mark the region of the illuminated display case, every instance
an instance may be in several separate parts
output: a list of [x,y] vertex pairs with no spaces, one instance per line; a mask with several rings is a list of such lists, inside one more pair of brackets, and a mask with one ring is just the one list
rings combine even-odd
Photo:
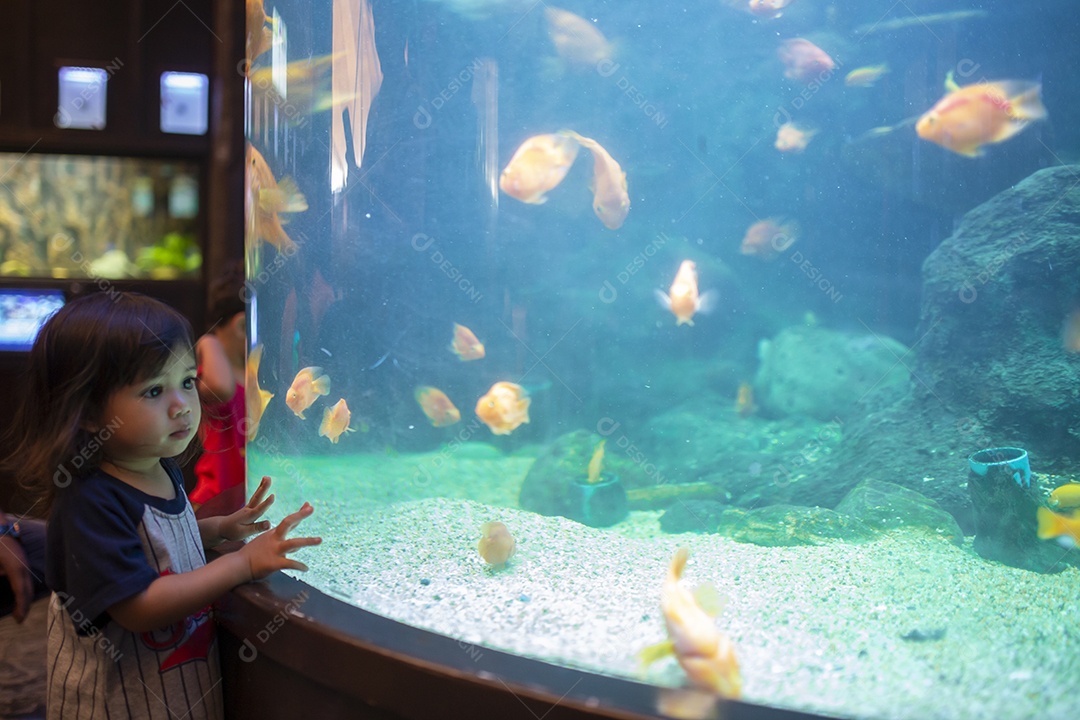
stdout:
[[[1080,332],[1076,215],[1075,168],[1047,167],[1053,145],[1031,80],[1046,66],[1045,87],[1071,87],[1075,65],[1045,62],[1073,44],[1027,10],[1016,53],[970,30],[1006,22],[980,10],[919,15],[887,3],[571,3],[566,9],[525,1],[268,0],[247,4],[245,240],[249,281],[248,488],[273,477],[275,521],[309,501],[316,511],[294,534],[323,536],[323,544],[295,554],[311,569],[238,589],[223,604],[228,701],[235,712],[346,715],[361,706],[380,718],[580,716],[941,718],[1063,716],[1076,704],[1078,647],[1060,621],[1080,610],[1076,554],[1054,543],[1049,492],[1080,472],[1073,418]],[[994,90],[1020,93],[1030,118],[974,141],[985,158],[932,131],[938,98],[995,76],[1017,79]],[[998,452],[1017,445],[1034,471],[1024,484],[997,465]],[[1009,528],[986,524],[995,503],[1016,496]]]
[[0,198],[0,279],[146,279],[159,280],[200,279],[202,273],[200,164],[194,161],[55,154],[0,153],[0,172],[7,190]]

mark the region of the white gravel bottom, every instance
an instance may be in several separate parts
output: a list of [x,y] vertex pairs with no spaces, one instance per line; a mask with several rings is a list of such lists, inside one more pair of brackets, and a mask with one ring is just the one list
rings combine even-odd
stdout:
[[[635,654],[666,636],[658,596],[671,557],[681,544],[693,551],[684,579],[691,585],[712,581],[726,604],[716,623],[734,641],[744,680],[743,698],[750,702],[855,718],[1078,720],[1080,712],[1080,571],[1072,567],[1056,575],[1040,575],[982,560],[970,550],[915,531],[898,531],[869,543],[775,549],[740,543],[715,535],[661,533],[656,512],[635,513],[615,529],[598,530],[569,521],[464,499],[435,498],[382,504],[356,493],[353,501],[312,498],[310,484],[305,489],[317,510],[303,534],[322,533],[323,545],[296,554],[312,568],[296,577],[369,611],[461,640],[462,651],[476,658],[485,646],[588,670],[670,686],[685,685],[685,676],[674,660],[663,660],[641,676]],[[476,551],[480,525],[489,519],[505,522],[517,540],[517,553],[503,570],[488,569]],[[940,640],[914,641],[900,637],[913,632],[945,631]],[[274,511],[279,518],[297,497],[291,497]]]

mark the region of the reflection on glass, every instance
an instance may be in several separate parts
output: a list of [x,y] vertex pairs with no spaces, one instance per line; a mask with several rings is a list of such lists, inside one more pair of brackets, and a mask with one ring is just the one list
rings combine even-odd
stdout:
[[[356,606],[453,637],[467,653],[492,648],[623,678],[839,716],[877,719],[1073,717],[1080,692],[1080,646],[1061,623],[1080,612],[1080,554],[1057,544],[1076,539],[1080,490],[1051,490],[1079,477],[1080,286],[1079,207],[1074,139],[1064,137],[1077,91],[1071,4],[923,3],[719,0],[670,6],[646,0],[550,6],[530,0],[421,0],[420,5],[362,0],[285,0],[251,14],[245,248],[259,314],[251,313],[252,376],[264,393],[246,450],[252,490],[263,475],[273,476],[277,520],[310,500],[316,513],[295,532],[325,539],[296,555],[311,568],[297,577]],[[970,481],[967,458],[981,449],[1022,446],[1030,459],[1030,487]],[[665,693],[664,712],[688,714],[698,695]],[[289,25],[288,61],[270,38]],[[993,504],[1022,497],[1021,510]]]

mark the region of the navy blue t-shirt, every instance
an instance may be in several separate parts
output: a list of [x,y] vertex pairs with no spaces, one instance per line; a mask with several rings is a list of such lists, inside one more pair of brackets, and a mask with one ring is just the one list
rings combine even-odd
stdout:
[[[182,474],[175,460],[163,458],[162,463],[174,485],[175,498],[168,500],[147,494],[100,470],[82,478],[74,478],[69,486],[58,490],[51,515],[46,540],[46,583],[58,594],[72,616],[86,621],[76,623],[79,634],[86,634],[92,626],[102,629],[109,621],[106,611],[110,606],[144,591],[160,574],[153,559],[148,559],[140,529],[147,505],[169,515],[182,515],[188,502],[183,486]],[[195,542],[201,549],[201,540],[196,536]]]

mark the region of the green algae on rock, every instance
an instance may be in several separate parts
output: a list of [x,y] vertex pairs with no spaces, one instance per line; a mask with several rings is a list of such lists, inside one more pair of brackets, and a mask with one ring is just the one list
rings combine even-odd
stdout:
[[740,542],[772,547],[783,547],[803,545],[819,545],[835,540],[850,542],[860,542],[873,539],[877,534],[875,530],[858,518],[825,508],[781,504],[762,507],[747,511],[730,509],[723,513],[718,524],[718,532]]
[[963,533],[955,518],[932,499],[915,491],[896,484],[878,480],[868,479],[853,488],[836,507],[837,511],[859,519],[876,530],[888,530],[905,526],[926,528],[934,535],[942,537],[957,545],[963,545]]

